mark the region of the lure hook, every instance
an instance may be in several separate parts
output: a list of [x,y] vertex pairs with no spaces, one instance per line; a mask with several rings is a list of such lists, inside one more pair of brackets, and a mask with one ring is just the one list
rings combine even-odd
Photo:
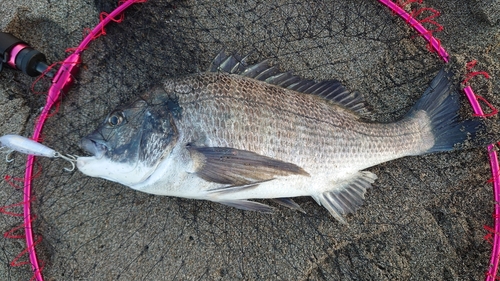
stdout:
[[[6,158],[5,156],[6,162],[10,163],[10,162],[14,161],[14,159],[9,157],[11,156],[11,154],[15,151],[11,149],[9,149],[9,148],[5,146],[1,146],[0,148],[0,152],[5,152],[6,154]],[[8,149],[5,149],[6,148]]]
[[10,158],[10,157],[14,151],[15,150],[7,150],[6,153],[7,151],[6,158],[6,162],[10,163],[10,162],[14,161],[14,158]]
[[71,168],[64,168],[65,171],[71,172],[75,170],[76,166],[76,161],[78,156],[74,155],[67,154],[67,155],[60,154],[59,152],[56,152],[54,155],[55,158],[61,158],[71,163]]

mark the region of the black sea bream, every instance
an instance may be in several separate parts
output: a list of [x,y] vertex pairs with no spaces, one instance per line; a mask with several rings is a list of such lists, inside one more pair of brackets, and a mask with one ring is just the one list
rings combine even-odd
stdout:
[[364,120],[363,115],[367,114],[361,94],[346,91],[337,80],[318,82],[302,79],[289,73],[280,73],[276,67],[271,67],[265,62],[249,66],[237,56],[227,56],[221,52],[206,72],[179,78],[168,79],[160,86],[146,93],[129,105],[120,107],[111,112],[95,132],[82,139],[81,147],[94,156],[78,158],[77,167],[84,174],[117,182],[139,191],[154,194],[208,200],[248,210],[270,211],[271,207],[248,199],[272,199],[289,207],[301,210],[289,197],[311,196],[338,220],[344,222],[342,215],[355,211],[363,202],[366,190],[377,179],[376,175],[363,169],[400,157],[452,150],[475,134],[479,121],[458,121],[459,101],[451,81],[451,74],[441,71],[433,80],[423,96],[404,118],[394,123],[377,123]]

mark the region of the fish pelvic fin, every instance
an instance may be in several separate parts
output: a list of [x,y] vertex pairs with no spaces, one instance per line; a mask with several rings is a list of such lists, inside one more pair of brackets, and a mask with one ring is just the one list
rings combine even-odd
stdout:
[[434,143],[429,149],[417,154],[423,154],[435,152],[449,151],[466,147],[471,147],[480,146],[488,144],[485,124],[481,119],[477,118],[461,121],[459,113],[460,105],[459,96],[453,84],[452,78],[453,74],[442,69],[432,81],[421,98],[407,114],[407,118],[418,118],[422,116],[421,111],[425,112],[428,119],[423,125],[422,130],[424,132],[430,129],[431,135],[423,139]]
[[312,196],[318,204],[325,207],[335,219],[344,224],[347,224],[343,217],[343,215],[354,212],[363,205],[363,201],[365,197],[366,190],[371,187],[371,184],[377,179],[376,175],[368,171],[362,171],[355,174],[342,182],[335,184],[335,190],[328,191]]
[[270,199],[274,202],[281,205],[289,208],[293,210],[298,211],[305,214],[307,212],[301,208],[296,202],[289,198],[273,198],[275,199]]
[[274,209],[272,207],[262,203],[246,200],[240,199],[242,200],[229,200],[213,201],[227,206],[228,206],[243,210],[250,211],[255,211],[265,213],[273,213]]

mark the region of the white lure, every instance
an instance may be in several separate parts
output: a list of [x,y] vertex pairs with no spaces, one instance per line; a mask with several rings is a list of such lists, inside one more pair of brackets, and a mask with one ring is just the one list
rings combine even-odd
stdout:
[[26,154],[45,157],[52,158],[61,158],[68,161],[72,164],[72,169],[64,168],[68,171],[73,171],[75,167],[75,162],[77,157],[73,155],[64,155],[36,141],[22,136],[9,134],[11,135],[5,135],[0,137],[0,149],[7,148],[9,152],[6,158],[8,163],[14,160],[7,157],[14,151]]

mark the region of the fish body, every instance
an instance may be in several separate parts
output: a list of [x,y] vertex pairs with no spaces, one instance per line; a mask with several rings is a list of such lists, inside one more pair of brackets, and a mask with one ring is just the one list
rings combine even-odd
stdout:
[[78,158],[77,168],[85,174],[118,182],[137,190],[153,194],[208,200],[248,210],[271,211],[270,207],[248,199],[275,199],[279,203],[300,210],[299,206],[287,198],[310,195],[321,205],[326,207],[335,218],[343,223],[343,215],[354,211],[362,205],[365,193],[377,177],[364,169],[385,162],[407,156],[450,150],[476,132],[479,123],[475,121],[459,122],[457,113],[459,106],[458,98],[453,91],[449,73],[441,71],[419,101],[403,119],[392,123],[374,123],[363,118],[367,113],[362,96],[348,91],[336,80],[319,82],[301,79],[289,73],[283,73],[263,62],[249,67],[237,56],[227,56],[223,52],[216,57],[208,72],[168,80],[161,86],[151,90],[129,105],[115,109],[97,130],[82,140],[82,148],[94,156]]

